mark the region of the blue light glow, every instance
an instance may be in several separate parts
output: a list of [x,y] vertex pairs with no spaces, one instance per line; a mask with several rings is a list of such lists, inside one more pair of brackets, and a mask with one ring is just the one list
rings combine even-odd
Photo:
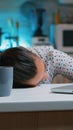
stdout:
[[59,3],[62,3],[62,0],[58,0]]
[[49,31],[50,29],[49,34],[49,40],[53,45],[54,43],[54,27],[56,27],[52,24],[51,23],[50,27]]

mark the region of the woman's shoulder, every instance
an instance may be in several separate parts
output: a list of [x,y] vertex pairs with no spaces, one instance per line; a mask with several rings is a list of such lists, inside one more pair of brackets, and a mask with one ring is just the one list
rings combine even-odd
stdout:
[[36,50],[45,51],[49,50],[47,51],[53,51],[54,47],[53,49],[53,46],[49,45],[51,46],[33,46],[28,49],[31,50]]
[[37,55],[41,57],[45,57],[52,53],[54,49],[53,46],[33,46],[28,49]]

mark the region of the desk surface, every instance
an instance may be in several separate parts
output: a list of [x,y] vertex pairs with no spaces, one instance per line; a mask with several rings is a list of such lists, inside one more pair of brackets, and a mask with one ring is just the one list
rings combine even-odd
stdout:
[[65,85],[66,84],[43,84],[40,86],[38,86],[34,88],[22,89],[13,89],[10,96],[6,97],[0,97],[0,112],[15,112],[30,111],[48,111],[63,110],[73,110],[73,94],[59,94],[51,93],[51,88],[53,87],[57,87]]

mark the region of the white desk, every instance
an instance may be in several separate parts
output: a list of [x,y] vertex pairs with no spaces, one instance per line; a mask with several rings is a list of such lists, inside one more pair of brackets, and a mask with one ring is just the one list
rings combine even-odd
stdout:
[[45,85],[41,84],[43,85],[34,88],[22,89],[13,89],[10,96],[8,97],[0,97],[0,112],[23,112],[21,111],[25,112],[40,111],[53,111],[58,110],[56,111],[61,110],[73,110],[73,95],[71,94],[59,94],[51,93],[51,90],[49,90],[53,87],[57,87],[56,86],[58,87],[62,85],[62,86],[66,84],[49,84]]

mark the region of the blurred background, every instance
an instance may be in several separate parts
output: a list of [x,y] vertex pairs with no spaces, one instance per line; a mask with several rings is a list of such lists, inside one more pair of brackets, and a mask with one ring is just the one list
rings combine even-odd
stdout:
[[[25,47],[29,47],[33,45],[33,44],[32,40],[35,35],[40,36],[46,37],[47,39],[47,41],[43,44],[47,43],[48,45],[51,44],[54,46],[55,46],[54,35],[55,32],[54,31],[55,25],[62,24],[72,24],[73,22],[73,1],[71,0],[18,0],[0,0],[0,50],[2,51],[8,48],[17,46],[21,45]],[[42,40],[43,42],[43,39]]]

